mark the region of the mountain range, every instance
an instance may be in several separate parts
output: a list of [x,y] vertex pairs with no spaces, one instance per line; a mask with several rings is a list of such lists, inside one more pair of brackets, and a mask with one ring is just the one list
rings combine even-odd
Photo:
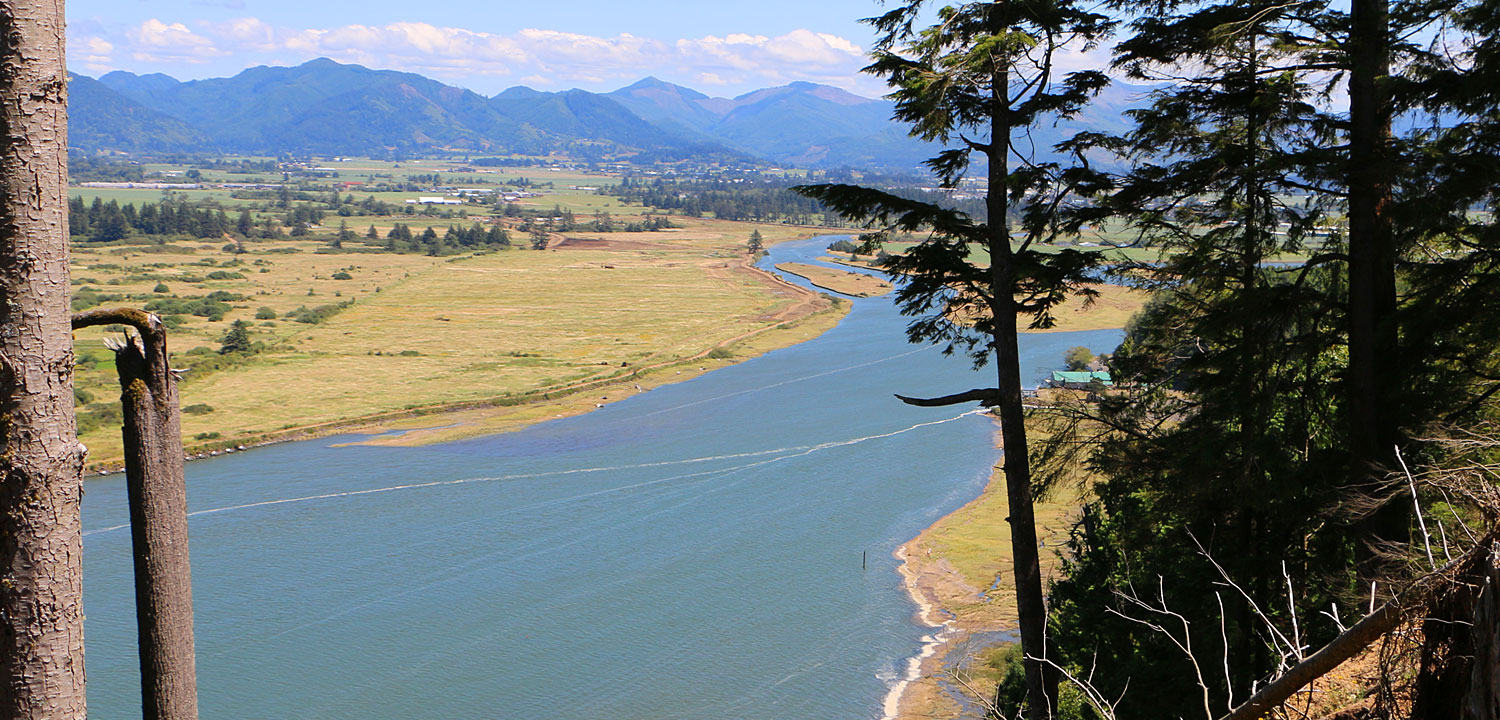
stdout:
[[[83,152],[117,151],[131,153],[212,152],[237,154],[406,155],[441,150],[499,154],[542,155],[559,151],[585,158],[631,153],[646,159],[708,158],[763,161],[794,166],[911,170],[940,148],[908,136],[905,125],[890,120],[894,106],[888,101],[864,98],[830,86],[801,82],[758,90],[733,98],[719,98],[650,77],[608,94],[574,90],[550,93],[516,86],[490,98],[415,74],[316,59],[295,67],[252,67],[232,77],[181,82],[167,75],[114,71],[97,78],[71,75],[70,134],[72,147]],[[1112,131],[1120,121],[1118,102],[1101,103],[1097,118],[1083,117],[1075,126]],[[1041,128],[1036,141],[1044,146],[1063,136],[1056,128]]]

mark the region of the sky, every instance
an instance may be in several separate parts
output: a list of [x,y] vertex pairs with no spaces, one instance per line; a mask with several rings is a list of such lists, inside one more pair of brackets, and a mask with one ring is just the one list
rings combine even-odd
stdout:
[[721,97],[801,80],[837,86],[871,98],[885,92],[881,79],[859,73],[874,34],[857,20],[883,11],[877,0],[564,0],[481,0],[466,2],[406,0],[321,0],[67,0],[69,69],[95,77],[117,69],[141,74],[161,72],[181,80],[229,76],[256,65],[294,65],[320,56],[374,68],[414,72],[488,95],[519,84],[542,90],[581,89],[607,92],[651,75]]

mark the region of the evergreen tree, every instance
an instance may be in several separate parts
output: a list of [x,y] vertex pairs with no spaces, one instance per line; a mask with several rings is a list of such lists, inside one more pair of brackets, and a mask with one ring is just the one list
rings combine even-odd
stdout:
[[747,250],[750,254],[754,255],[762,252],[764,248],[763,239],[758,229],[753,229],[747,244]]
[[220,354],[241,353],[247,353],[253,351],[253,343],[249,334],[249,324],[243,320],[236,320],[221,339]]
[[[1051,309],[1073,292],[1088,294],[1088,272],[1096,257],[1070,250],[1048,256],[1037,252],[1032,243],[1056,229],[1056,209],[1069,192],[1072,174],[1055,165],[1034,162],[1034,152],[1014,135],[1046,118],[1069,117],[1109,80],[1094,70],[1055,77],[1053,55],[1062,44],[1092,45],[1110,29],[1108,19],[1069,1],[979,2],[940,8],[936,26],[916,29],[927,2],[910,0],[870,22],[881,32],[869,71],[885,76],[893,87],[897,118],[913,124],[913,134],[930,141],[961,143],[927,162],[947,187],[956,187],[978,153],[988,176],[987,223],[939,205],[849,185],[823,185],[800,189],[838,213],[883,228],[866,242],[876,244],[884,232],[930,231],[928,238],[886,266],[906,279],[895,295],[904,315],[917,316],[907,329],[911,340],[944,343],[948,352],[964,348],[978,364],[995,360],[996,386],[916,404],[940,405],[977,400],[999,407],[1023,660],[1025,713],[1033,720],[1054,716],[1058,684],[1046,628],[1017,345],[1018,316],[1027,315],[1033,328],[1052,325]],[[1010,228],[1011,198],[1025,198],[1019,212],[1026,238],[1013,248]],[[969,254],[978,247],[988,252],[988,268],[975,263]],[[953,321],[960,312],[976,318],[972,328]]]

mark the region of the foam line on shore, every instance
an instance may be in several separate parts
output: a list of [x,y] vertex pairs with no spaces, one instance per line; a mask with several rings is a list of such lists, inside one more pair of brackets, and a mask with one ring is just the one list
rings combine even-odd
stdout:
[[882,720],[896,720],[899,715],[901,702],[908,688],[921,677],[922,664],[947,643],[953,631],[953,620],[939,620],[939,608],[927,599],[917,586],[917,576],[909,568],[905,545],[894,553],[899,562],[899,569],[903,577],[905,589],[918,607],[918,621],[937,631],[923,637],[921,650],[915,655],[906,659],[905,671],[891,686],[882,705]]

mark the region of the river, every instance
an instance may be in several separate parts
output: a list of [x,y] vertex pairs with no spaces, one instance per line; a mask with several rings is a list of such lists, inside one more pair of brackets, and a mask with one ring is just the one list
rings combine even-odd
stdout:
[[[900,404],[890,394],[944,394],[986,383],[964,360],[905,343],[902,319],[888,298],[859,299],[839,326],[814,340],[568,418],[497,436],[422,448],[343,446],[351,436],[284,444],[193,462],[187,468],[202,717],[231,719],[704,718],[880,718],[883,698],[929,629],[916,623],[892,555],[896,547],[979,493],[997,459],[992,421],[965,408],[920,409]],[[98,720],[140,717],[133,600],[123,477],[88,479],[84,501],[86,634],[90,716]],[[1113,349],[1119,331],[1025,335],[1021,366],[1034,382],[1073,345]],[[815,260],[830,238],[777,245],[763,264]]]

